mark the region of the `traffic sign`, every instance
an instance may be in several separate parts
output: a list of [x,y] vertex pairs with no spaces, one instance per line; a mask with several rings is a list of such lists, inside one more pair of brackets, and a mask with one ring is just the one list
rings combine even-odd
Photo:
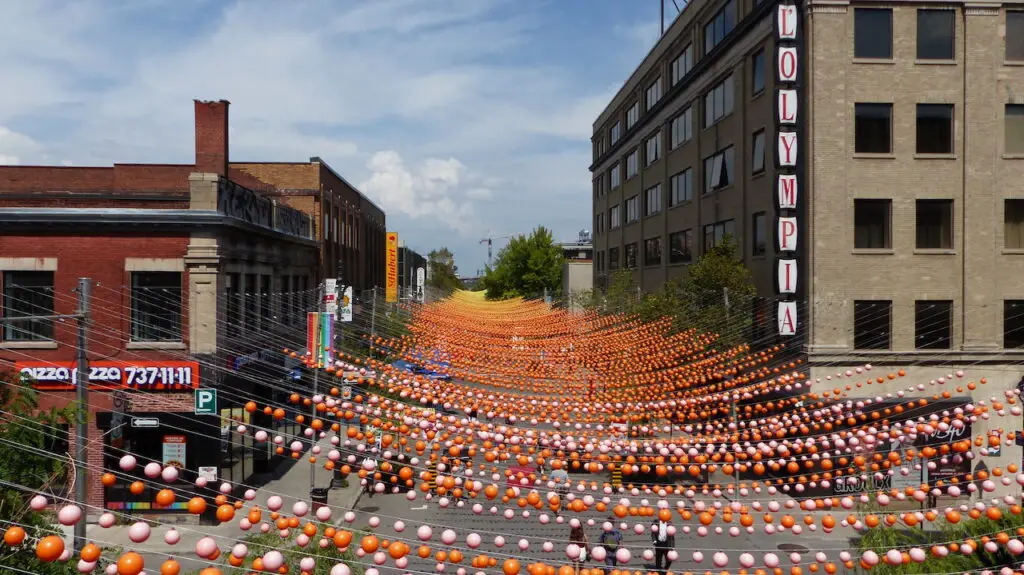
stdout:
[[160,426],[160,422],[158,418],[131,418],[131,427],[136,428],[155,428]]
[[197,415],[208,415],[217,413],[217,391],[214,389],[195,389],[194,404],[195,408],[194,413]]

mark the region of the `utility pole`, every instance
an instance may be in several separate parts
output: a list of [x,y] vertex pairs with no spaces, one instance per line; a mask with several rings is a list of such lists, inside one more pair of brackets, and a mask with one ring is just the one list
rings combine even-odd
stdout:
[[[318,385],[319,373],[321,369],[320,364],[323,354],[318,345],[317,342],[313,342],[314,349],[310,350],[314,355],[313,363],[312,395],[315,396],[318,392]],[[318,312],[317,319],[318,323],[322,321],[321,312],[323,314],[325,289],[326,282],[322,282],[318,288],[317,311]],[[315,486],[315,479],[316,463],[310,461],[310,485],[311,491]],[[310,421],[308,425],[312,425],[312,421],[316,418],[316,402],[311,403]],[[311,454],[312,452],[312,447],[318,443],[318,438],[315,429],[311,439]]]
[[[91,279],[79,277],[78,290],[78,308],[75,313],[78,317],[77,334],[77,368],[75,385],[79,411],[76,423],[76,455],[75,492],[76,503],[84,510],[86,505],[88,488],[87,453],[88,418],[90,411],[88,405],[88,375],[89,371],[87,354],[89,313],[91,286]],[[86,543],[86,522],[84,518],[74,525],[74,549],[77,554]]]
[[728,287],[723,287],[723,292],[724,304],[726,319],[728,322],[730,313],[729,290]]

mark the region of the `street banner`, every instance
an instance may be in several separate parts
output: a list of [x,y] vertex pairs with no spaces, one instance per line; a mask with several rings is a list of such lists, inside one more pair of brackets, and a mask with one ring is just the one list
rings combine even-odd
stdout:
[[340,321],[345,322],[351,322],[353,318],[353,288],[349,286],[346,287],[339,303]]
[[422,267],[418,267],[416,273],[416,288],[417,300],[421,303],[423,303],[425,299],[425,292],[424,288],[425,280],[425,269]]
[[338,284],[337,279],[329,278],[324,281],[323,301],[324,305],[324,311],[332,316],[336,316],[338,313]]
[[327,313],[317,312],[307,312],[307,336],[306,347],[312,360],[319,365],[324,365],[329,363],[334,359],[331,350],[333,338],[333,316]]
[[386,235],[386,302],[391,303],[398,301],[398,234],[394,232],[388,232]]

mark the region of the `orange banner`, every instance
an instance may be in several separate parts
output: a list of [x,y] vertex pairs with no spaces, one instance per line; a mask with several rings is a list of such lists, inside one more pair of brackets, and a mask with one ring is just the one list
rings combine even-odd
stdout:
[[388,232],[386,235],[386,302],[398,302],[398,234],[394,232]]

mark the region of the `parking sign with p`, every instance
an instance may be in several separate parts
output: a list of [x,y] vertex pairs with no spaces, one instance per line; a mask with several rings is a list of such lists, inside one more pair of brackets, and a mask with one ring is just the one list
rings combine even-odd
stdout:
[[217,397],[215,389],[196,389],[194,399],[195,415],[211,415],[217,413]]

